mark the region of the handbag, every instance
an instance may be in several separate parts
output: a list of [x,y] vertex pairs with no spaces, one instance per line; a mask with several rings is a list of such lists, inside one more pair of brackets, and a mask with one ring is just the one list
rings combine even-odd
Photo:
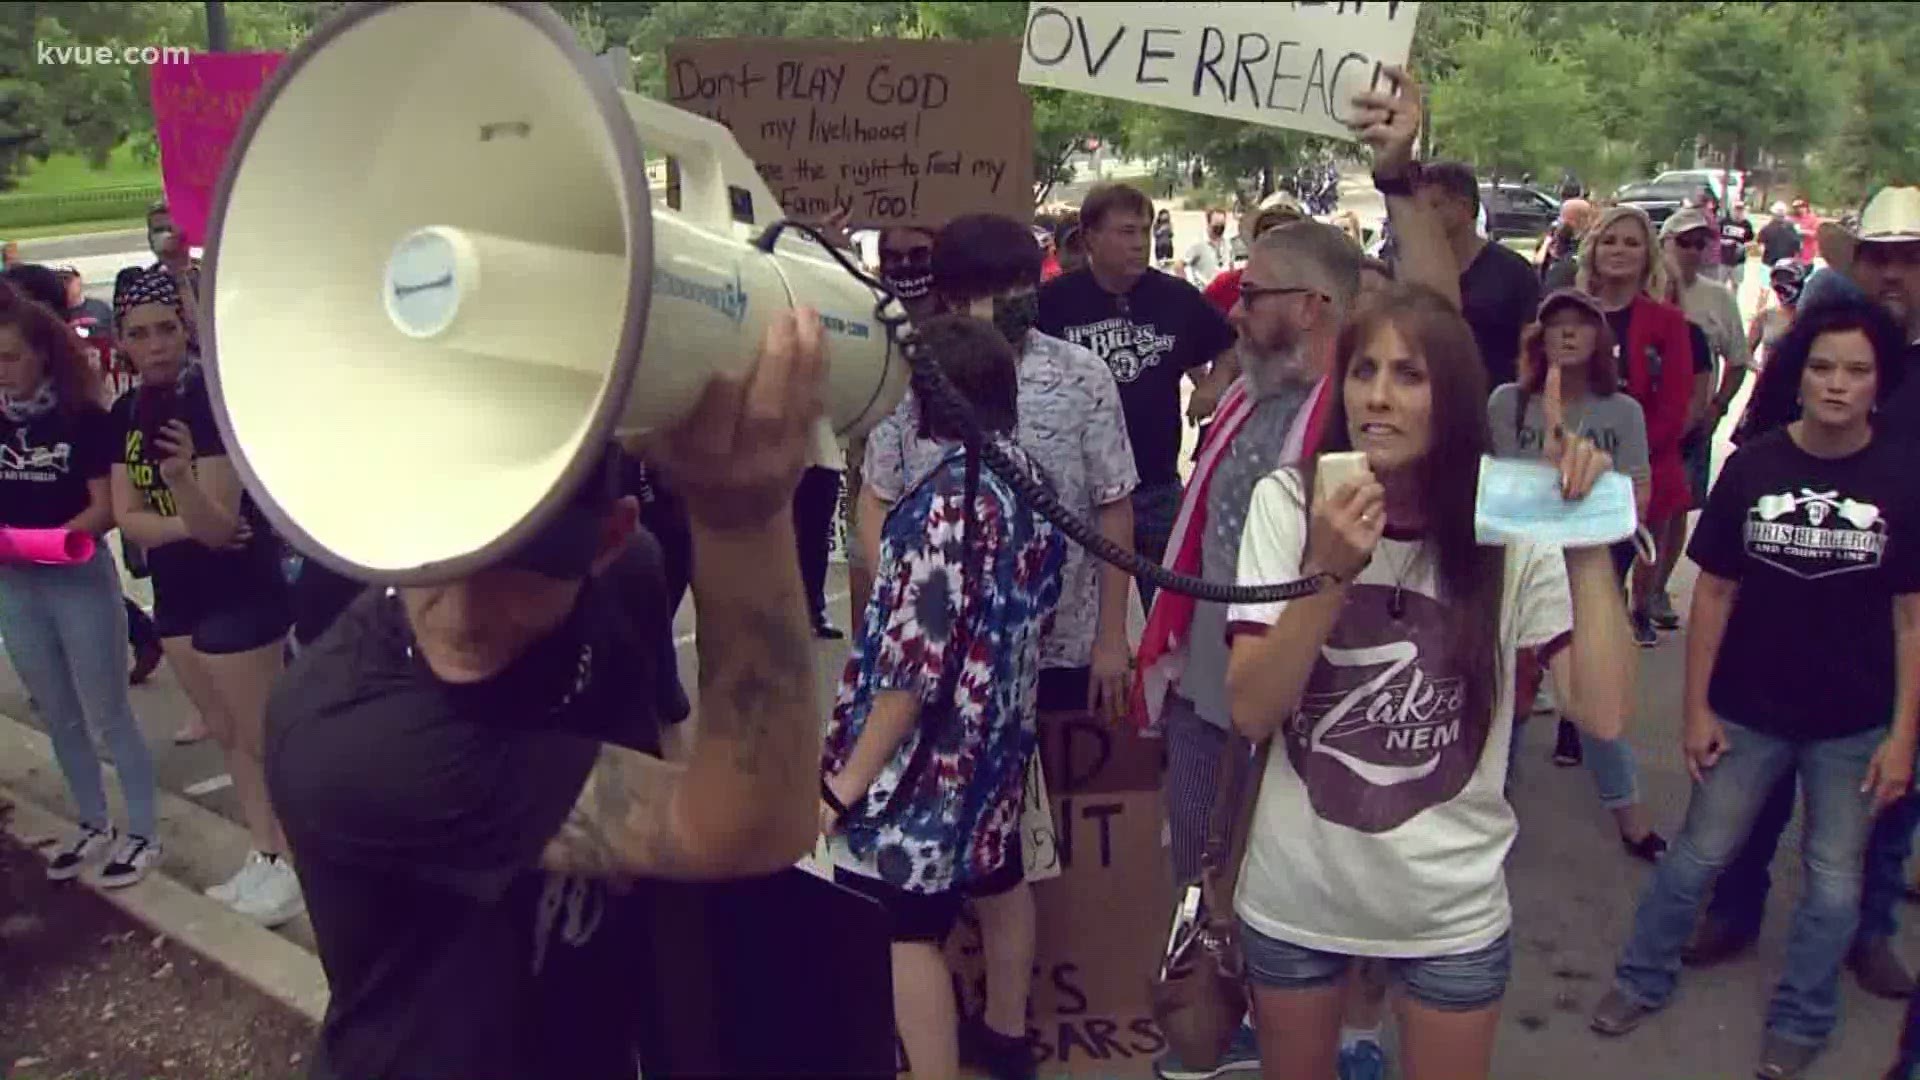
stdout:
[[[1200,878],[1184,891],[1166,954],[1149,987],[1152,1015],[1177,1059],[1187,1068],[1212,1069],[1222,1061],[1249,1006],[1244,964],[1233,907],[1234,894],[1273,740],[1269,738],[1256,749],[1236,734],[1223,750],[1203,850]],[[1251,768],[1251,781],[1243,797],[1235,801]]]

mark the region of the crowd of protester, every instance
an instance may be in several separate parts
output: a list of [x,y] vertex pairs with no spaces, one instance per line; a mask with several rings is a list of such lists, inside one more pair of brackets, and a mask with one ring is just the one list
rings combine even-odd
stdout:
[[[1166,1080],[1253,1072],[1288,1080],[1378,1080],[1388,1063],[1381,1025],[1392,1003],[1401,1076],[1488,1077],[1517,934],[1503,869],[1520,825],[1509,797],[1523,724],[1555,716],[1555,764],[1587,766],[1628,858],[1654,865],[1592,1029],[1623,1037],[1671,1000],[1683,966],[1707,967],[1752,948],[1768,889],[1768,868],[1798,791],[1806,807],[1805,876],[1756,1068],[1767,1079],[1803,1076],[1837,1029],[1841,972],[1881,997],[1914,999],[1914,980],[1890,945],[1920,803],[1911,792],[1920,700],[1920,493],[1912,482],[1920,403],[1920,189],[1883,188],[1848,232],[1778,204],[1764,229],[1707,194],[1657,227],[1638,209],[1570,198],[1533,262],[1482,235],[1479,184],[1468,165],[1414,161],[1419,89],[1398,73],[1392,90],[1361,95],[1353,119],[1388,207],[1391,259],[1369,258],[1359,229],[1320,222],[1289,195],[1205,220],[1205,236],[1177,255],[1170,216],[1134,187],[1105,183],[1041,229],[990,214],[880,232],[876,268],[909,312],[919,341],[978,424],[1114,545],[1176,570],[1251,586],[1318,577],[1322,591],[1287,603],[1220,605],[1153,588],[1073,546],[982,460],[923,373],[893,413],[852,445],[816,447],[790,501],[801,595],[816,639],[836,640],[824,579],[842,478],[850,495],[851,650],[821,742],[819,824],[837,879],[889,913],[895,1025],[915,1077],[1034,1075],[1025,1032],[1037,930],[1018,826],[1041,713],[1144,722],[1167,746],[1164,794],[1174,880],[1200,878],[1209,816],[1221,803],[1251,807],[1230,898],[1252,1004],[1221,1060],[1155,1062]],[[269,926],[304,910],[302,835],[281,820],[270,775],[266,714],[288,659],[318,647],[361,588],[283,546],[228,461],[199,364],[199,270],[162,206],[148,220],[156,262],[121,275],[110,306],[86,298],[78,274],[11,265],[0,293],[0,526],[74,529],[103,541],[75,566],[0,565],[0,634],[54,746],[79,827],[51,853],[49,875],[124,887],[161,862],[152,759],[127,691],[165,662],[195,710],[178,740],[216,739],[238,793],[253,851],[209,896]],[[1607,547],[1483,546],[1475,536],[1476,475],[1483,455],[1542,461],[1571,501],[1616,471],[1631,483],[1642,536]],[[1650,816],[1628,734],[1637,717],[1636,652],[1677,634],[1686,655],[1680,718],[1692,796],[1669,841]],[[630,456],[616,473],[653,539],[671,613],[694,575],[685,495]],[[943,946],[968,905],[980,920],[987,991],[983,1012],[962,1016]],[[1373,675],[1396,663],[1431,692],[1416,748],[1378,719],[1409,686]],[[123,597],[109,533],[130,570],[153,583],[151,614]],[[1920,1014],[1912,1011],[1892,1079],[1920,1075]],[[110,820],[96,731],[117,766],[127,820]],[[1759,310],[1743,321],[1737,294],[1754,255],[1767,273]],[[1671,589],[1683,554],[1700,570],[1683,620]],[[1135,589],[1148,621],[1137,650],[1126,626]],[[1731,421],[1738,449],[1714,470],[1715,438]],[[1180,454],[1187,424],[1205,425],[1191,461]],[[662,697],[664,729],[687,710]],[[579,867],[550,847],[540,865]]]

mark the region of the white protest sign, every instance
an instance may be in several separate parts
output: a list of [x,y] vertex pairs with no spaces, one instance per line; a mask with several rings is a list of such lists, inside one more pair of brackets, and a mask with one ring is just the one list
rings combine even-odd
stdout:
[[1420,4],[1413,2],[1173,3],[1142,4],[1039,2],[1031,4],[1022,47],[1020,83],[1075,91],[1337,137],[1352,138],[1344,123],[1353,96],[1376,84],[1380,67],[1407,63]]

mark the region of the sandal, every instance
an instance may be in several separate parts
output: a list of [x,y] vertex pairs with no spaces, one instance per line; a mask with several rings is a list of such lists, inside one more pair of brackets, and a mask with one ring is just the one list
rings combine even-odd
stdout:
[[1649,830],[1642,838],[1636,841],[1621,837],[1621,843],[1630,855],[1650,864],[1657,864],[1668,849],[1669,843],[1655,831]]

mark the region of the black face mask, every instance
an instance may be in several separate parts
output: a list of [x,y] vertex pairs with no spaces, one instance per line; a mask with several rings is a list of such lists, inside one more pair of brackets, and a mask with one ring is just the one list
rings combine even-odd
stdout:
[[1038,299],[1036,292],[1025,292],[1007,296],[995,296],[992,301],[992,322],[1010,344],[1017,349],[1024,344],[1027,335],[1037,321]]
[[927,296],[932,286],[932,275],[930,271],[910,269],[903,273],[895,273],[891,272],[883,274],[883,282],[901,301],[917,301]]

